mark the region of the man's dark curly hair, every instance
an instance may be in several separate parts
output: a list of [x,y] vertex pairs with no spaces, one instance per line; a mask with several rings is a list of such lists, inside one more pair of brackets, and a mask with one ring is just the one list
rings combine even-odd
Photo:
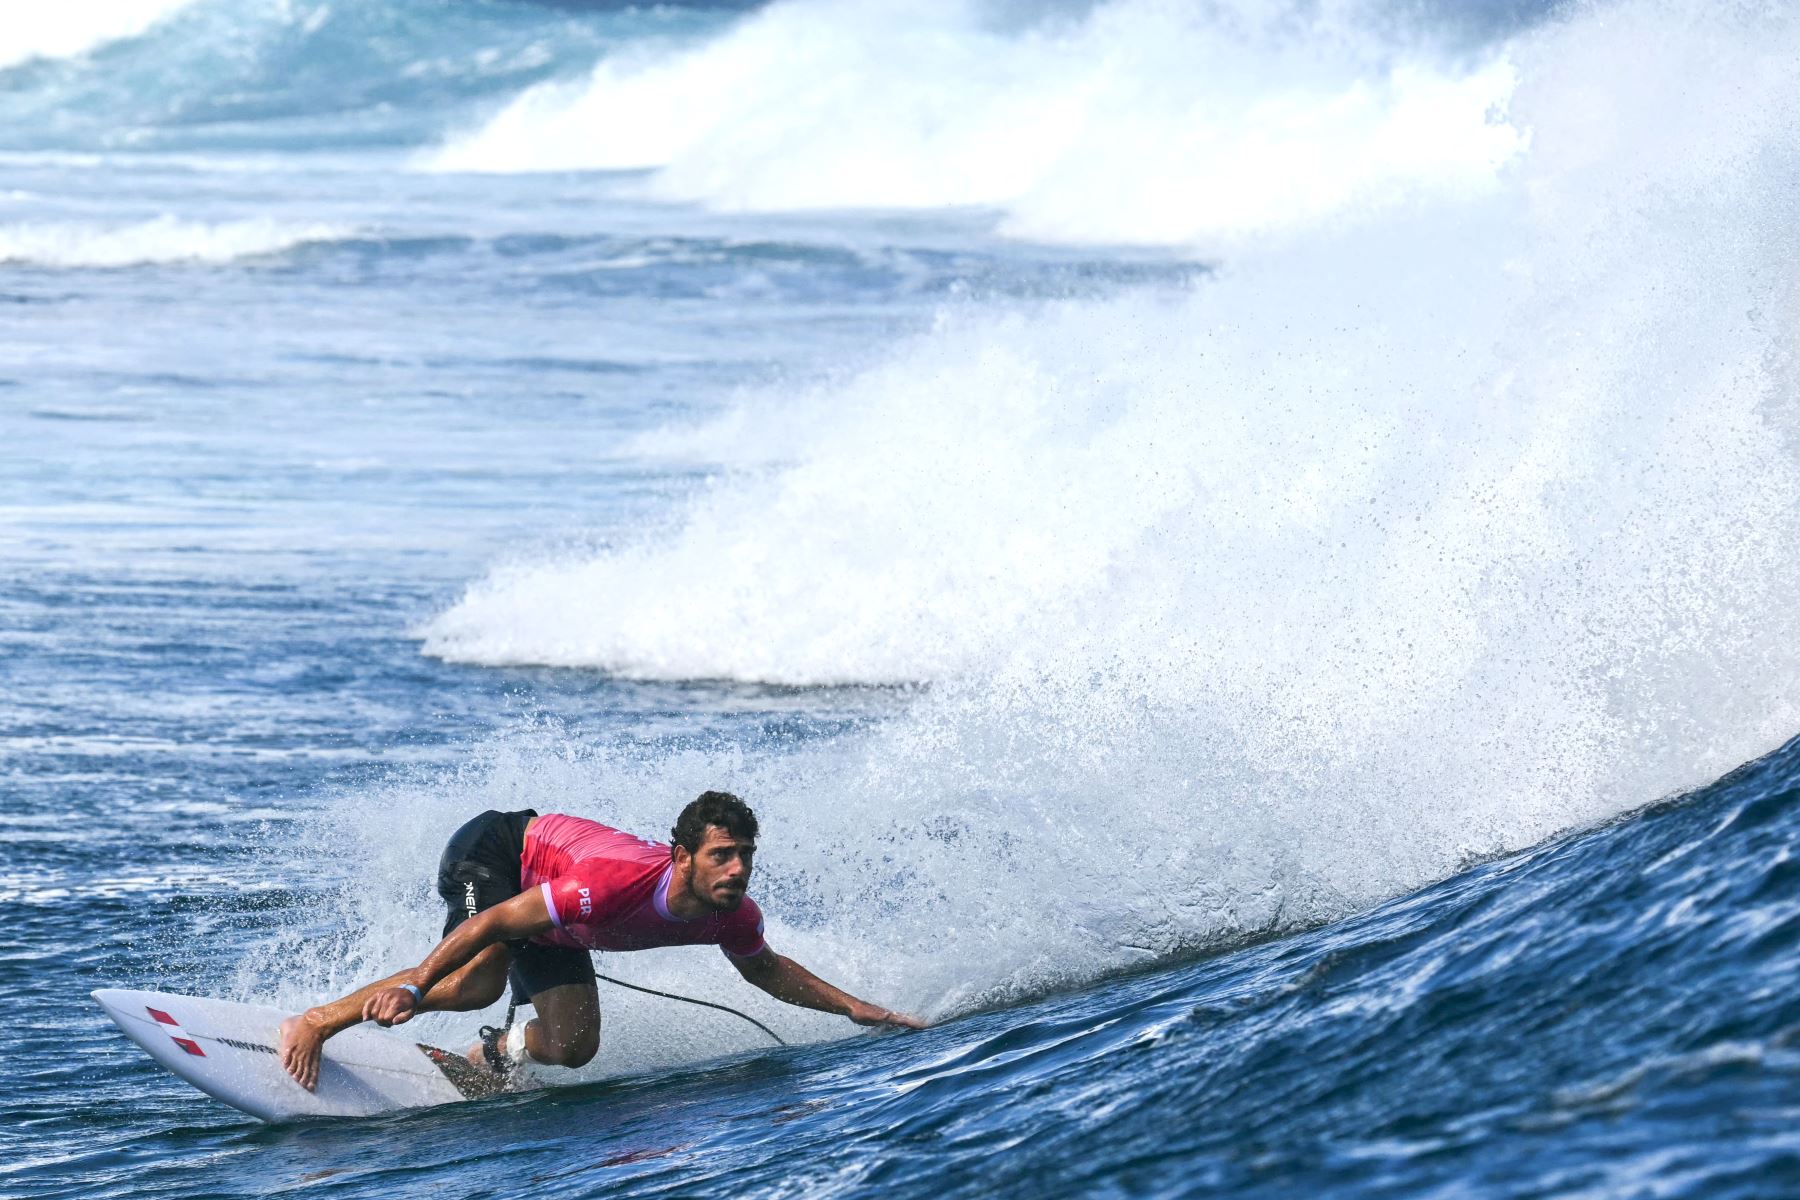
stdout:
[[708,827],[718,825],[734,838],[754,840],[758,832],[758,822],[752,810],[736,796],[727,792],[710,790],[702,793],[682,810],[672,830],[672,842],[687,849],[691,853],[697,853]]

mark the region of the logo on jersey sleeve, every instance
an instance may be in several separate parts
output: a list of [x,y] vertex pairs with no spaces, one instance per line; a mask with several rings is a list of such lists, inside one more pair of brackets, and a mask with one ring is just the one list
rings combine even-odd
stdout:
[[591,888],[581,886],[578,890],[579,906],[579,915],[583,917],[591,916],[593,905],[591,893]]

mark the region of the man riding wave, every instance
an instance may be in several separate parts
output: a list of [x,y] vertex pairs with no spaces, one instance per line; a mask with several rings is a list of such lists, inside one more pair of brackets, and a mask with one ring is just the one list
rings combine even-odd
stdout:
[[861,1025],[923,1028],[917,1018],[875,1006],[835,987],[767,946],[760,909],[747,895],[759,828],[751,808],[729,793],[708,790],[682,809],[668,844],[642,839],[591,820],[558,814],[484,812],[452,834],[440,863],[436,889],[450,907],[443,938],[422,963],[281,1023],[279,1055],[288,1072],[309,1091],[317,1084],[323,1044],[329,1037],[366,1019],[387,1027],[406,1022],[418,1011],[473,1011],[497,1001],[511,978],[515,998],[533,1005],[535,1020],[487,1035],[471,1057],[503,1072],[525,1061],[575,1068],[592,1060],[599,1046],[600,1014],[590,950],[626,951],[678,945],[716,944],[745,979],[783,1002],[844,1016]]

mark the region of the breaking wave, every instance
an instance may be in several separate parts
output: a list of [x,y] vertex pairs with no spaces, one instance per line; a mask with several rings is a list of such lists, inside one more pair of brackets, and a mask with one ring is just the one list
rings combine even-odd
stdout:
[[1001,210],[1006,231],[1022,237],[1082,242],[1220,244],[1428,198],[1484,194],[1524,142],[1506,112],[1516,73],[1506,49],[1453,53],[1376,32],[1370,14],[1341,6],[1188,6],[1156,0],[1115,0],[1078,16],[1059,15],[1018,26],[997,22],[991,6],[953,1],[917,6],[785,0],[696,45],[643,44],[603,59],[587,79],[542,83],[423,160],[435,169],[486,171],[654,168],[649,193],[728,209],[925,208],[971,206]]
[[649,800],[729,783],[807,842],[773,878],[831,921],[783,936],[918,1000],[950,1005],[1340,914],[1488,855],[1709,779],[1778,743],[1796,728],[1800,622],[1787,585],[1800,565],[1794,350],[1800,94],[1791,66],[1800,34],[1781,16],[1722,21],[1697,5],[1617,5],[1515,40],[1511,118],[1530,148],[1484,193],[1251,244],[1219,275],[1191,286],[1002,311],[959,308],[875,368],[800,396],[765,394],[711,428],[663,433],[659,446],[729,468],[669,538],[497,568],[423,631],[427,652],[470,663],[557,663],[644,677],[929,684],[903,717],[827,747],[756,759],[708,753],[512,763],[503,789],[656,827]]

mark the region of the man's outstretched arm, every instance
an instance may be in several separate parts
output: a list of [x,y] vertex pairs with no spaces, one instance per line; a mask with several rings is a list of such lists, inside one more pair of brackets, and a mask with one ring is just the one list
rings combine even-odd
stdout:
[[[485,1006],[504,985],[504,955],[488,965],[503,973],[491,995],[478,985],[472,998],[456,973],[498,942],[533,936],[548,929],[551,924],[540,889],[533,889],[476,915],[453,930],[417,968],[399,973],[281,1022],[277,1047],[281,1063],[302,1087],[312,1090],[318,1079],[324,1041],[363,1020],[373,1019],[384,1025],[401,1024],[422,1007],[463,1010]],[[404,986],[416,986],[424,1003]]]
[[419,966],[396,977],[396,983],[369,996],[363,1007],[362,1018],[386,1026],[405,1023],[419,1007],[418,1000],[406,985],[418,988],[420,996],[430,991],[432,986],[496,943],[530,938],[548,931],[554,926],[541,889],[535,887],[487,909],[459,925],[438,944]]
[[749,958],[728,957],[745,979],[777,999],[798,1006],[841,1015],[860,1025],[923,1029],[926,1024],[918,1018],[870,1004],[824,981],[793,960],[766,948],[761,953]]

